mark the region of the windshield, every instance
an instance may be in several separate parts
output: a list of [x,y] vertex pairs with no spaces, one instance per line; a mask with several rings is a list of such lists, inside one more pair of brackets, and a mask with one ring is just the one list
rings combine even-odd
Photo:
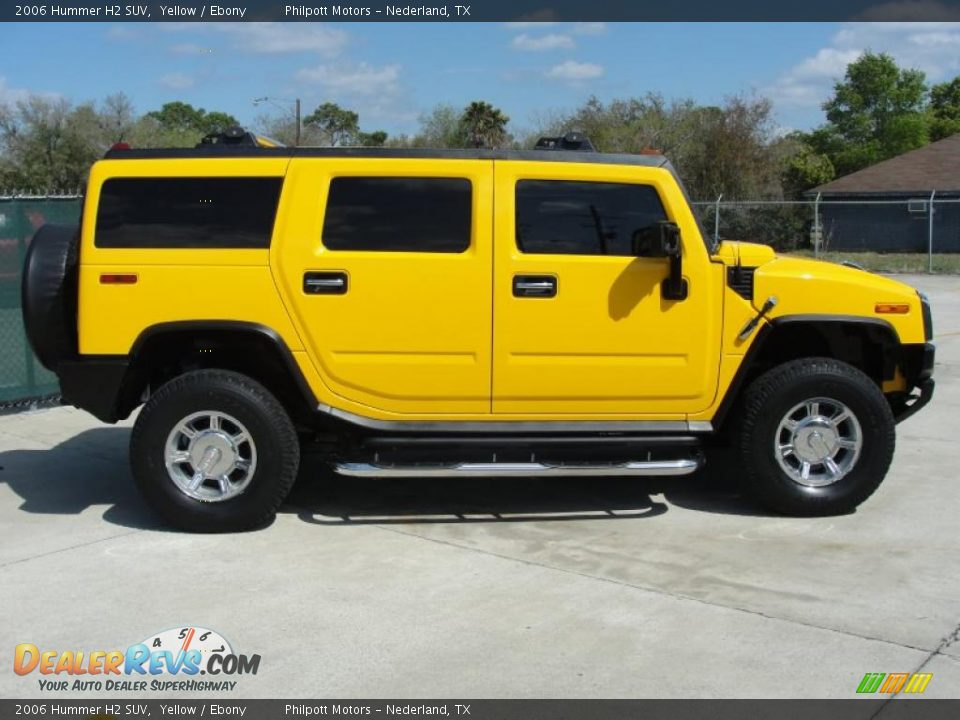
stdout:
[[715,253],[716,249],[719,244],[719,240],[708,233],[700,217],[696,212],[689,195],[679,175],[673,165],[668,160],[661,166],[670,172],[676,181],[691,212],[697,225],[703,241],[711,254]]

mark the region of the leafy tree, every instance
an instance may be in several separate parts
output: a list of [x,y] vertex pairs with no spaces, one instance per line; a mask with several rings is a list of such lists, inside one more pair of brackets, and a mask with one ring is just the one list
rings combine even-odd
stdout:
[[357,141],[360,146],[369,147],[381,147],[385,145],[388,138],[388,133],[381,130],[368,133],[366,132],[359,132],[357,135]]
[[[641,97],[614,99],[608,105],[593,96],[572,112],[555,115],[540,124],[538,135],[559,135],[574,129],[581,131],[603,152],[638,153],[645,148],[657,150],[666,154],[676,163],[682,165],[686,153],[690,150],[699,128],[694,114],[698,106],[691,100],[666,101],[663,96],[655,93],[649,93]],[[528,147],[537,138],[531,137],[526,143]]]
[[831,181],[835,176],[835,170],[831,161],[827,156],[819,153],[805,143],[795,140],[798,146],[796,151],[786,157],[781,174],[784,193],[787,197],[798,197],[807,190]]
[[177,101],[164,104],[159,110],[147,113],[146,118],[154,122],[152,134],[150,124],[145,128],[151,136],[147,142],[148,146],[177,147],[189,147],[195,145],[204,136],[211,133],[220,132],[239,123],[232,115],[218,111],[207,111],[202,108],[194,108],[191,104]]
[[190,104],[178,101],[163,104],[160,110],[148,112],[147,116],[152,118],[158,122],[163,130],[170,131],[195,131],[201,128],[204,114],[203,110],[195,108]]
[[[419,116],[420,131],[413,137],[409,139],[409,144],[414,147],[435,148],[439,149],[464,147],[465,142],[461,135],[460,113],[453,106],[445,104],[439,104],[429,113]],[[402,139],[396,138],[397,143]]]
[[359,133],[359,116],[356,112],[344,109],[335,103],[328,102],[319,106],[310,114],[303,119],[304,126],[317,130],[320,136],[321,144],[329,146],[340,146],[353,144]]
[[90,105],[75,109],[64,99],[55,100],[37,96],[33,96],[12,105],[0,106],[0,186],[13,189],[38,190],[56,189],[73,190],[83,185],[90,165],[100,154],[100,150],[92,145],[83,128],[95,114]]
[[201,109],[200,113],[204,113],[201,120],[200,128],[205,131],[205,134],[221,132],[229,128],[240,124],[233,116],[227,113],[217,111],[205,112]]
[[106,97],[98,113],[98,123],[102,136],[102,140],[108,147],[116,143],[129,141],[137,120],[135,110],[128,96],[121,92]]
[[509,118],[499,109],[484,101],[473,101],[465,108],[459,119],[460,135],[471,147],[499,148],[508,140],[508,134],[506,128]]
[[695,197],[713,198],[721,194],[730,199],[780,198],[781,194],[779,171],[782,146],[776,142],[773,130],[771,102],[764,98],[733,96],[725,100],[722,106],[695,108],[690,121],[696,129],[696,140],[688,151],[680,171]]
[[722,192],[727,199],[769,197],[775,198],[781,195],[778,172],[784,149],[775,140],[769,100],[749,96],[727,98],[721,106],[701,106],[691,99],[666,100],[659,94],[649,93],[643,97],[616,99],[606,104],[593,96],[571,113],[556,115],[540,126],[539,135],[559,135],[571,130],[580,130],[603,152],[635,153],[654,151],[665,154],[677,169],[694,199],[714,199]]
[[960,75],[951,81],[935,85],[930,90],[930,135],[932,140],[938,140],[960,132]]
[[846,174],[924,145],[929,141],[928,124],[924,106],[927,88],[924,73],[920,70],[899,68],[891,56],[867,52],[847,67],[844,80],[834,86],[834,95],[823,106],[829,123],[810,134],[808,141],[814,149],[830,158],[838,174]]

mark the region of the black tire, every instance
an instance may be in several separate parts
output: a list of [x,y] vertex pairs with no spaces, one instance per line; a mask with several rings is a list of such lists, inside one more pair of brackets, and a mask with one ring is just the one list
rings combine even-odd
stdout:
[[[852,511],[875,491],[887,473],[895,448],[895,422],[889,405],[876,383],[861,371],[843,362],[825,358],[807,358],[786,363],[769,371],[755,380],[746,391],[742,405],[742,418],[738,443],[746,488],[764,506],[779,513],[794,516],[816,516],[845,514]],[[831,484],[814,488],[796,481],[781,466],[774,448],[781,421],[791,408],[812,398],[825,398],[841,402],[852,412],[859,424],[862,443],[859,455],[846,474]]]
[[[235,532],[261,527],[272,519],[294,483],[299,465],[300,451],[298,436],[288,414],[276,398],[260,384],[246,376],[235,372],[215,370],[198,370],[181,375],[162,386],[146,403],[137,419],[131,436],[130,455],[135,482],[151,506],[170,524],[190,532]],[[205,411],[225,413],[240,422],[248,432],[256,449],[256,464],[248,485],[239,495],[215,503],[192,498],[178,487],[167,470],[165,455],[168,438],[175,427],[187,416]]]
[[76,352],[77,273],[79,233],[78,227],[48,224],[41,227],[34,235],[27,250],[21,279],[21,301],[24,324],[27,336],[35,355],[46,368],[54,370],[59,362]]

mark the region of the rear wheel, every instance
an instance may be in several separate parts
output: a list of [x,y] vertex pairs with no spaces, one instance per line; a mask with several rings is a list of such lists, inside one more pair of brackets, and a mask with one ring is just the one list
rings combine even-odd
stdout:
[[827,358],[809,358],[790,362],[768,371],[749,387],[744,397],[739,450],[747,487],[761,503],[778,512],[789,515],[830,515],[850,512],[871,495],[886,475],[895,447],[895,423],[890,407],[881,391],[869,377],[850,365]]
[[294,483],[299,462],[298,436],[283,406],[262,385],[243,375],[229,371],[202,370],[186,373],[165,384],[150,398],[138,417],[131,438],[131,460],[136,484],[155,510],[173,525],[193,532],[231,532],[260,527],[271,519]]

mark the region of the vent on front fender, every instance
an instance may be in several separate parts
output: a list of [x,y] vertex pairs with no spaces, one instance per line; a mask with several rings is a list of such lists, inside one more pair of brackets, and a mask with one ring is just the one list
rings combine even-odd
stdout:
[[755,267],[732,266],[727,268],[727,285],[742,297],[749,301],[752,300],[753,295]]

